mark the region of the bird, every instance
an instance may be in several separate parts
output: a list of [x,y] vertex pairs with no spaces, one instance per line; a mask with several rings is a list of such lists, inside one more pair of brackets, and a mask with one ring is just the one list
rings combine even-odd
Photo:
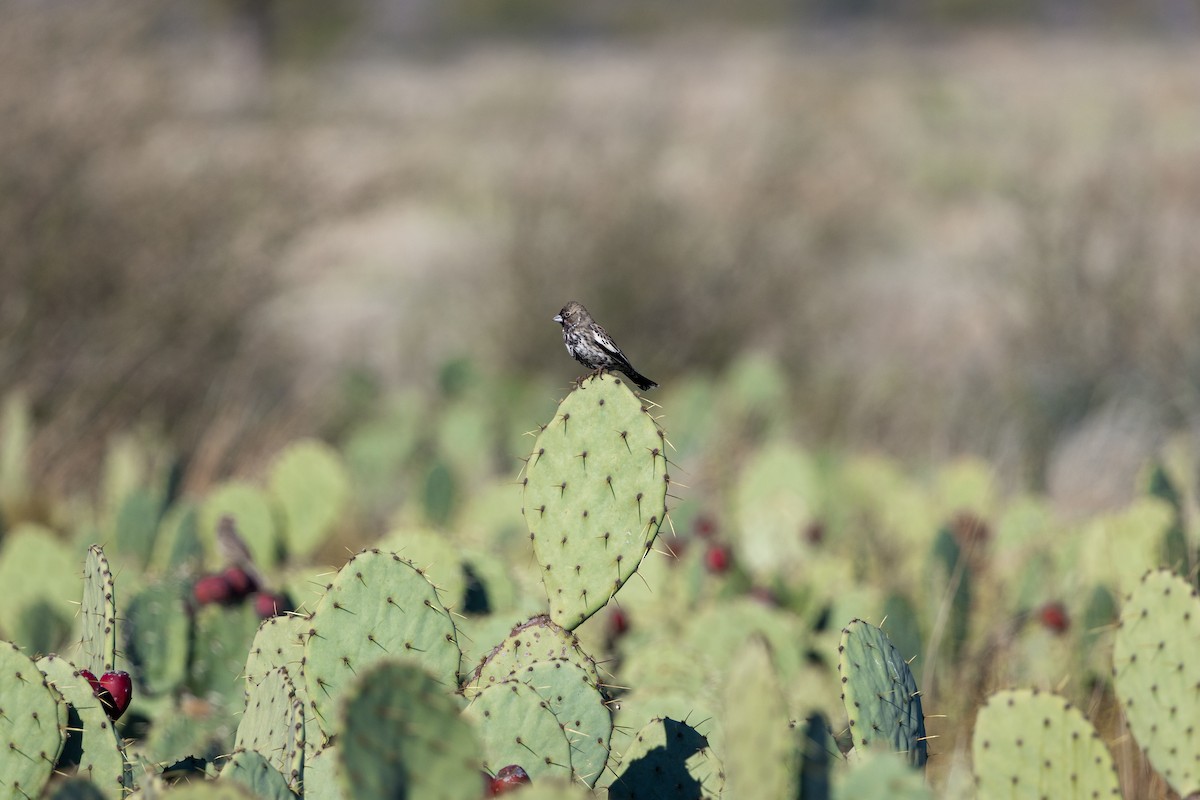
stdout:
[[640,389],[644,391],[659,385],[638,372],[602,326],[597,323],[582,304],[573,300],[566,303],[552,320],[562,325],[564,345],[574,359],[597,374],[614,370],[622,372]]

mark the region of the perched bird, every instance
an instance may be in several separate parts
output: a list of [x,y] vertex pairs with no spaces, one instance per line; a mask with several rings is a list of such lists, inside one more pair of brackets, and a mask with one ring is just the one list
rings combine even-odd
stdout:
[[602,326],[597,324],[583,305],[575,301],[569,301],[552,320],[563,326],[563,340],[568,351],[574,359],[597,374],[614,370],[622,372],[641,390],[647,390],[659,384],[639,374]]

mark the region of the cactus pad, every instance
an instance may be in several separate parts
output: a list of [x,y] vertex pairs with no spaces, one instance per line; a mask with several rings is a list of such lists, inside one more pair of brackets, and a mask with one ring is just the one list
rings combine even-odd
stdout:
[[327,746],[308,756],[305,762],[303,786],[303,796],[325,800],[341,800],[344,796],[338,781],[339,748],[335,746]]
[[279,456],[271,469],[270,480],[271,492],[283,510],[284,524],[284,537],[288,552],[295,556],[305,556],[315,550],[337,524],[346,510],[350,495],[350,479],[340,456],[331,447],[317,440],[306,440],[290,444]]
[[235,740],[235,747],[254,751],[262,755],[272,767],[284,776],[287,784],[293,787],[299,786],[303,763],[305,739],[304,709],[286,670],[282,667],[271,671],[256,685],[247,692],[245,711],[239,724]]
[[449,613],[439,602],[435,588],[411,564],[392,553],[370,550],[358,553],[339,572],[308,622],[304,672],[310,704],[323,730],[329,734],[338,717],[336,709],[346,685],[370,665],[386,658],[411,658],[440,679],[449,692],[456,685],[459,656],[455,629]]
[[1200,668],[1196,664],[1200,648],[1200,599],[1187,581],[1167,571],[1147,572],[1123,607],[1113,646],[1113,677],[1115,691],[1121,702],[1133,736],[1154,767],[1182,797],[1200,792],[1200,692]]
[[69,661],[52,655],[38,660],[37,665],[68,705],[68,729],[67,740],[56,768],[60,772],[72,767],[79,776],[89,778],[105,798],[118,800],[133,786],[132,774],[125,758],[121,743],[107,714],[89,683]]
[[1092,726],[1078,710],[1056,695],[1025,690],[994,693],[977,715],[972,745],[978,800],[1007,800],[1014,797],[1046,797],[1064,800],[1091,798],[1119,797],[1116,774],[1108,751]]
[[[864,798],[887,798],[891,800],[932,800],[933,796],[921,773],[910,768],[904,755],[885,751],[872,751],[855,759],[852,767],[836,785],[834,800],[860,800]],[[1026,796],[1019,792],[1013,796]]]
[[64,746],[68,718],[67,705],[32,660],[11,643],[0,642],[0,737],[0,796],[16,798],[37,797],[48,780]]
[[136,594],[125,607],[122,629],[125,653],[131,663],[131,669],[138,684],[148,694],[162,694],[173,690],[182,684],[186,677],[188,664],[189,632],[188,615],[185,609],[184,586],[175,582],[165,582],[146,587]]
[[222,555],[218,537],[219,527],[223,518],[231,518],[238,535],[245,544],[255,565],[264,570],[272,568],[279,560],[281,545],[271,499],[264,491],[252,485],[241,482],[229,482],[221,485],[208,494],[199,512],[199,532],[208,563],[213,566],[224,566],[227,559]]
[[609,788],[609,797],[613,800],[652,800],[683,797],[713,800],[721,796],[725,781],[721,763],[711,751],[707,739],[686,723],[668,719],[655,719],[637,733],[621,764],[620,773]]
[[476,724],[485,752],[484,766],[493,772],[509,764],[520,764],[535,782],[542,776],[555,775],[570,777],[571,747],[558,720],[545,700],[535,691],[523,683],[513,680],[492,685],[480,692],[463,712],[463,716]]
[[88,550],[84,567],[84,584],[81,611],[82,627],[80,666],[98,675],[115,669],[116,633],[116,611],[113,575],[102,548],[98,545],[92,545]]
[[459,714],[457,703],[440,682],[415,663],[384,661],[364,670],[346,691],[338,737],[338,754],[341,783],[347,798],[427,798],[431,800],[474,800],[480,793],[480,747],[469,722]]
[[555,416],[538,437],[525,470],[523,510],[550,603],[550,619],[571,630],[604,606],[634,573],[651,545],[666,514],[665,499],[669,481],[665,456],[666,439],[642,401],[613,376],[587,379],[561,403]]
[[308,620],[302,616],[285,615],[268,618],[262,622],[252,642],[245,666],[246,691],[248,692],[273,670],[283,667],[294,681],[299,677],[304,651],[304,643]]
[[728,790],[733,797],[795,797],[797,792],[796,780],[798,775],[797,750],[778,674],[771,662],[771,655],[764,640],[752,635],[739,649],[739,656],[732,665],[725,682],[724,703],[724,743],[722,754],[725,762]]
[[612,715],[600,689],[586,670],[567,659],[553,659],[533,664],[513,676],[531,688],[546,702],[558,721],[570,745],[570,765],[575,777],[590,787],[596,783],[609,757],[609,743],[612,731]]
[[854,745],[858,747],[882,746],[907,754],[910,764],[923,767],[928,757],[923,710],[916,683],[907,663],[880,629],[861,620],[853,620],[842,632],[838,665],[842,686],[842,698],[848,714]]
[[564,659],[572,662],[584,670],[594,684],[599,685],[601,681],[595,662],[579,646],[578,638],[542,615],[515,626],[505,639],[488,653],[474,671],[463,692],[468,699],[473,698],[480,690],[510,678],[518,677],[518,673],[535,663],[555,659]]
[[234,754],[222,768],[220,775],[220,784],[236,783],[252,793],[257,800],[294,800],[296,796],[291,789],[287,780],[270,761],[259,752],[252,750],[235,750]]

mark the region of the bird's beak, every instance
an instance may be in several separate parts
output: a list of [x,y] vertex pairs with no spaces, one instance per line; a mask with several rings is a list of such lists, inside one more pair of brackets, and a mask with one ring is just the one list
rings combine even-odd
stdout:
[[553,316],[553,321],[557,323],[562,324],[563,322],[563,318],[560,314]]

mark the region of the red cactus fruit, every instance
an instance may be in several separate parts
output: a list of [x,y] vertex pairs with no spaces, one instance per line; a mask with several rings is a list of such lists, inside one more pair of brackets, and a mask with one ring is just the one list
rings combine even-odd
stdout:
[[490,796],[497,796],[508,792],[517,787],[531,783],[531,779],[523,768],[517,765],[510,765],[500,769],[490,784]]
[[259,588],[254,577],[241,567],[237,566],[231,566],[222,571],[221,575],[229,586],[235,600],[243,598],[254,592]]
[[233,601],[236,597],[234,589],[224,575],[217,574],[203,576],[197,580],[193,587],[193,598],[198,605],[218,604],[227,604]]
[[707,569],[710,573],[719,574],[723,573],[729,569],[731,559],[731,555],[728,547],[722,544],[714,543],[709,545],[705,553],[704,562]]
[[99,697],[110,719],[114,721],[120,718],[128,707],[132,696],[132,680],[126,671],[105,672],[98,680],[101,690]]
[[285,614],[294,610],[290,601],[285,594],[264,591],[256,594],[254,598],[254,608],[260,618],[265,619]]
[[1056,634],[1063,634],[1069,629],[1070,621],[1065,606],[1060,602],[1049,602],[1042,606],[1037,613],[1038,620],[1046,628]]
[[94,694],[99,695],[102,690],[101,684],[93,673],[89,670],[85,669],[81,669],[78,673],[80,677],[86,678],[92,689]]

